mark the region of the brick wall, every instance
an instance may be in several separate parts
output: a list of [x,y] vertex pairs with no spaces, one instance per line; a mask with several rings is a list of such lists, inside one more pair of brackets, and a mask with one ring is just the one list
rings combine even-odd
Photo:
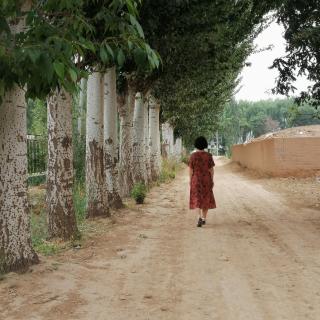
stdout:
[[320,137],[291,137],[289,138],[274,138],[254,141],[247,144],[236,145],[232,147],[232,161],[237,162],[243,166],[264,173],[275,176],[306,175],[312,174],[316,171],[320,171]]

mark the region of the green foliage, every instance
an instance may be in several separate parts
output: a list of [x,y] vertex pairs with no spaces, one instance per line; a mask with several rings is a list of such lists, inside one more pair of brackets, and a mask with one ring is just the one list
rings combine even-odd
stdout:
[[[28,168],[28,175],[44,172],[46,169],[47,163],[47,111],[45,102],[38,99],[33,100],[28,98],[27,105],[27,134],[34,136],[32,139],[28,139],[27,144]],[[45,182],[46,176],[44,175],[39,176],[28,176],[28,185],[30,186],[39,185]]]
[[34,186],[38,186],[44,184],[46,181],[46,175],[41,175],[39,176],[29,176],[28,179],[28,187]]
[[[73,144],[74,164],[75,182],[79,184],[81,183],[84,184],[85,182],[85,165],[86,143],[85,129],[86,125],[86,98],[85,100],[87,87],[86,86],[86,81],[83,81],[82,88],[83,92],[79,92],[79,94],[74,97],[73,104],[73,111],[72,109],[73,117]],[[80,94],[82,94],[82,99],[80,98]]]
[[75,136],[73,148],[74,146],[74,162],[75,178],[74,176],[75,181],[80,183],[84,183],[85,179],[85,165],[86,149],[86,145],[85,136],[80,136],[82,137],[76,137]]
[[[32,242],[35,250],[45,255],[52,255],[57,253],[63,249],[66,248],[66,244],[62,243],[58,243],[47,241],[48,236],[47,229],[47,221],[45,199],[45,189],[37,189],[32,189],[29,193],[29,201],[31,205],[31,226]],[[73,192],[74,207],[78,225],[81,227],[85,224],[86,199],[85,186],[84,184],[75,184]],[[69,244],[74,246],[74,243]],[[79,238],[80,234],[76,236]]]
[[139,182],[141,183],[136,183],[133,187],[131,191],[131,197],[135,200],[137,204],[141,204],[143,203],[147,193],[147,188],[144,183]]
[[230,155],[231,146],[235,144],[242,143],[248,139],[257,137],[266,133],[295,126],[303,125],[320,124],[319,113],[315,112],[314,108],[309,105],[297,106],[292,99],[279,99],[275,100],[266,100],[254,102],[244,101],[237,102],[233,100],[226,105],[220,119],[220,126],[219,131],[223,138],[223,144],[225,145],[227,154]]
[[58,252],[59,248],[57,244],[47,241],[46,240],[48,236],[47,231],[47,223],[45,209],[43,205],[44,201],[44,198],[38,198],[40,199],[34,197],[33,202],[37,202],[33,205],[33,209],[31,211],[31,225],[32,243],[36,251],[42,254],[47,255],[52,255]]
[[86,202],[87,204],[86,191],[85,184],[83,183],[76,183],[74,187],[73,194],[74,207],[78,225],[80,225],[84,223],[86,215]]
[[46,103],[43,101],[38,99],[32,100],[33,99],[28,99],[27,104],[27,133],[31,135],[36,135],[45,138],[47,137],[47,112]]
[[[86,75],[88,70],[94,67],[105,68],[115,64],[121,66],[125,63],[126,59],[134,56],[135,52],[142,51],[148,60],[134,60],[140,68],[142,62],[144,68],[147,62],[152,68],[159,64],[158,55],[145,43],[142,30],[137,20],[139,1],[129,0],[96,1],[82,0],[64,0],[58,2],[54,0],[40,1],[34,1],[31,8],[22,9],[20,1],[14,0],[10,5],[7,1],[1,4],[0,33],[0,98],[15,84],[28,88],[26,97],[33,97],[44,98],[56,88],[61,87],[72,93],[78,89],[78,80]],[[15,33],[9,27],[13,20],[17,21],[26,20],[26,28]]]
[[[34,135],[27,137],[27,148],[28,170],[28,174],[33,176],[45,173],[47,166],[47,162],[48,144],[47,140],[45,136],[32,136]],[[30,183],[32,181],[37,181],[37,179],[30,179]]]
[[[0,47],[6,48],[6,50],[0,50],[0,62],[1,80],[4,89],[3,92],[9,89],[16,83],[22,87],[28,86],[27,96],[43,98],[49,94],[51,90],[61,86],[65,87],[69,91],[75,90],[76,86],[76,80],[74,74],[80,76],[81,70],[77,68],[75,56],[83,57],[83,51],[86,50],[85,41],[81,40],[82,32],[91,28],[85,21],[81,8],[82,1],[60,1],[58,6],[54,0],[47,1],[35,1],[30,8],[26,8],[22,13],[22,9],[19,5],[21,1],[16,1],[15,11],[5,9],[3,13],[3,20],[10,24],[13,18],[17,16],[19,20],[25,19],[27,27],[15,34],[1,29]],[[61,12],[69,12],[64,15]]]
[[320,59],[319,51],[320,45],[320,4],[319,0],[310,0],[306,1],[296,0],[278,0],[278,9],[276,15],[279,23],[283,24],[285,29],[284,37],[287,43],[285,56],[279,58],[274,61],[273,67],[278,69],[279,73],[279,77],[277,80],[277,85],[274,91],[281,94],[288,94],[296,91],[295,82],[298,75],[306,75],[312,84],[302,92],[297,100],[300,103],[306,101],[311,102],[313,106],[318,107],[320,102],[320,75],[319,71]]
[[263,17],[270,7],[257,1],[220,1],[200,0],[182,1],[163,0],[155,2],[150,0],[144,2],[141,12],[141,22],[147,38],[151,45],[160,53],[163,63],[163,68],[160,73],[155,75],[156,83],[154,91],[162,106],[162,121],[168,121],[175,127],[177,136],[181,136],[186,144],[190,145],[196,136],[201,134],[207,136],[216,129],[219,114],[226,102],[230,97],[237,84],[236,79],[243,65],[246,58],[252,51],[252,41],[257,33],[261,30],[264,24]]
[[289,110],[288,122],[288,126],[291,127],[309,125],[319,125],[320,123],[320,110],[315,109],[313,106],[307,104],[303,104],[298,107],[297,105],[293,105]]
[[39,242],[35,241],[34,243],[33,241],[33,246],[37,252],[38,252],[46,256],[50,256],[58,253],[61,249],[57,244],[52,242],[41,239]]

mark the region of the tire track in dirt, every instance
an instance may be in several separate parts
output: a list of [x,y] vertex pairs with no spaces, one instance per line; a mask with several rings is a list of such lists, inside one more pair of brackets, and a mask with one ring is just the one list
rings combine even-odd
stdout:
[[[290,220],[291,212],[288,207],[283,207],[281,201],[278,201],[277,196],[267,192],[256,185],[246,182],[240,183],[239,177],[235,175],[234,179],[236,183],[229,183],[236,195],[245,191],[252,196],[245,199],[242,197],[237,197],[237,204],[238,210],[247,212],[250,217],[250,231],[247,236],[251,235],[251,241],[253,245],[259,240],[257,250],[248,247],[248,252],[253,251],[251,262],[253,266],[256,261],[264,262],[255,266],[256,271],[259,276],[254,282],[259,289],[256,293],[262,294],[261,285],[266,285],[270,294],[265,294],[260,304],[266,311],[266,306],[270,314],[265,318],[285,319],[316,318],[312,305],[310,301],[314,300],[314,295],[318,290],[310,290],[310,296],[302,299],[301,294],[307,287],[315,289],[314,285],[310,284],[310,275],[302,274],[305,269],[304,259],[296,252],[296,248],[292,248],[292,243],[287,241],[292,239],[290,239],[291,230],[285,225],[279,230],[279,222],[275,217],[278,213],[288,217],[284,220]],[[274,310],[278,311],[272,315],[270,312]],[[268,305],[268,300],[272,300],[272,304]],[[275,299],[269,299],[273,295]],[[265,208],[268,208],[267,215]],[[282,306],[280,302],[284,302]]]

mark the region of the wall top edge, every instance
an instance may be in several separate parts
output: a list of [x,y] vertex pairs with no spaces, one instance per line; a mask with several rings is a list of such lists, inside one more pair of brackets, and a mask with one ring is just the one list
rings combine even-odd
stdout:
[[286,140],[303,139],[309,139],[320,140],[320,137],[302,137],[296,136],[298,137],[275,137],[264,139],[258,140],[254,140],[247,143],[239,144],[234,144],[233,147],[236,146],[244,146],[256,143],[260,143],[268,141],[279,140]]

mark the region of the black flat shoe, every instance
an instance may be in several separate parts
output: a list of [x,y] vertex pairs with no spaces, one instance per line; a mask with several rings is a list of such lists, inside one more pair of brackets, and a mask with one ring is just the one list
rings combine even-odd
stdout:
[[202,220],[202,225],[205,225],[206,224],[206,220]]
[[199,218],[197,225],[197,227],[202,227],[203,222],[201,218]]

